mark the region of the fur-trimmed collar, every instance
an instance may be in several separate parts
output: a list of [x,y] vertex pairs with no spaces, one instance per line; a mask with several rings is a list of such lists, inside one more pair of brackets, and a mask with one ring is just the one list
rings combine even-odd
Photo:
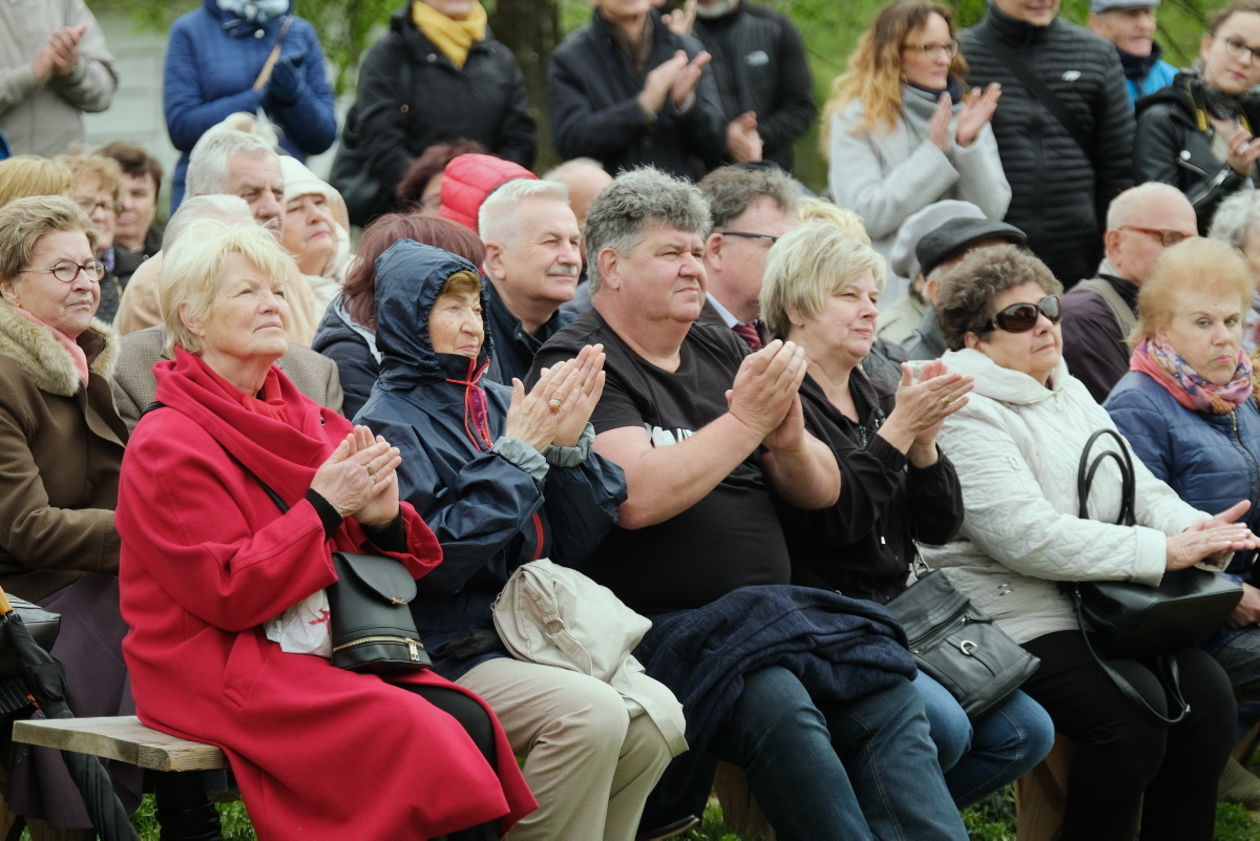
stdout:
[[[76,395],[83,385],[70,354],[47,330],[30,321],[6,302],[0,302],[0,356],[8,357],[44,391],[67,397]],[[113,328],[95,318],[88,329],[78,339],[78,344],[85,350],[91,372],[108,379],[112,374],[119,351],[119,340]]]

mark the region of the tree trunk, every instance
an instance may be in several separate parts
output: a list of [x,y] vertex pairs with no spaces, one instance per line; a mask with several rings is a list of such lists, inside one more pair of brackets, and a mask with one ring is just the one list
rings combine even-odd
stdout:
[[541,172],[558,162],[551,140],[550,127],[546,110],[547,66],[549,55],[560,40],[559,0],[499,0],[490,16],[490,24],[494,37],[512,50],[523,69],[530,109],[538,126],[538,154],[534,170]]

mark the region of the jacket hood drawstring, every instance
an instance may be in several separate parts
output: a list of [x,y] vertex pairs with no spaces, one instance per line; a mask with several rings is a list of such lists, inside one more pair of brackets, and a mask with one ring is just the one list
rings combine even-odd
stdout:
[[463,380],[447,378],[446,382],[465,386],[464,405],[464,428],[467,436],[478,450],[490,450],[494,445],[488,423],[488,410],[485,394],[479,383],[489,366],[489,359],[485,358],[481,361],[468,359],[468,376]]

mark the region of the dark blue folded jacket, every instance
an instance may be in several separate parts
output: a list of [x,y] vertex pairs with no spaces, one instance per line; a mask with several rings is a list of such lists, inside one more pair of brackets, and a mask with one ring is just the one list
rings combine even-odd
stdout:
[[714,734],[743,690],[744,676],[771,666],[782,666],[795,674],[816,702],[845,702],[855,700],[914,676],[916,670],[900,623],[882,606],[822,589],[785,585],[741,587],[698,609],[653,615],[654,626],[634,653],[648,674],[668,686],[684,706],[689,751],[674,759],[647,803],[643,826],[656,826],[684,814],[701,814],[712,779],[714,763],[706,755]]

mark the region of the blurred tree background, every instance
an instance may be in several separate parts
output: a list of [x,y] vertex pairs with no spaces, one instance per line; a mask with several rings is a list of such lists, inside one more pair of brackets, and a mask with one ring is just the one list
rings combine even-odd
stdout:
[[[523,66],[529,88],[530,102],[540,130],[538,172],[558,162],[551,144],[545,108],[547,57],[567,32],[586,24],[592,12],[588,0],[481,0],[488,10],[494,36],[512,48]],[[860,34],[884,0],[756,0],[790,16],[804,36],[814,74],[816,101],[823,104],[829,93],[832,79],[843,71],[848,56]],[[385,33],[390,14],[404,5],[400,0],[294,0],[295,13],[311,21],[319,35],[329,59],[333,84],[338,94],[353,94],[357,65],[366,49]],[[1225,0],[1164,0],[1159,8],[1159,38],[1168,61],[1182,67],[1194,60],[1205,16]],[[200,0],[90,0],[93,8],[129,13],[139,24],[162,32],[180,14],[201,5]],[[798,177],[816,191],[826,186],[826,166],[818,150],[816,129],[799,142],[796,155]],[[982,19],[987,0],[958,0],[956,23],[963,28]],[[1084,26],[1088,14],[1089,0],[1064,0],[1062,14],[1066,19]]]

